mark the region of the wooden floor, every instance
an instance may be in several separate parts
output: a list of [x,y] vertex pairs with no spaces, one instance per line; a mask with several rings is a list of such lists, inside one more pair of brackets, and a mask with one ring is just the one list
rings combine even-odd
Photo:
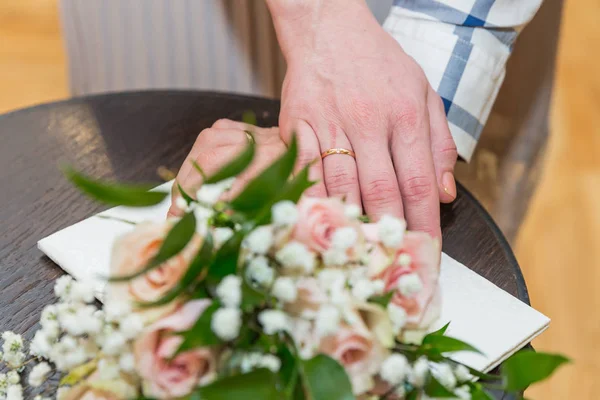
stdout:
[[68,88],[65,67],[65,56],[58,19],[57,0],[0,0],[0,113],[13,109],[62,98],[68,96]]
[[551,328],[534,344],[540,349],[565,352],[573,358],[575,363],[561,372],[554,380],[531,390],[528,396],[539,399],[600,399],[600,144],[600,76],[598,66],[599,60],[600,26],[598,22],[600,3],[596,0],[576,0],[565,4],[559,51],[557,78],[552,110],[551,131],[542,178],[530,206],[528,214],[516,241],[516,255],[524,271],[534,306],[552,318]]
[[[528,397],[538,399],[594,399],[600,396],[600,326],[600,76],[597,69],[600,62],[600,26],[597,21],[600,9],[598,0],[566,1],[551,121],[552,130],[545,156],[542,176],[523,224],[513,244],[528,283],[533,305],[553,319],[551,327],[535,344],[538,349],[565,352],[575,360],[574,364],[565,369],[550,382],[530,389]],[[0,113],[28,105],[66,97],[68,92],[65,70],[65,57],[60,36],[56,0],[0,0]]]

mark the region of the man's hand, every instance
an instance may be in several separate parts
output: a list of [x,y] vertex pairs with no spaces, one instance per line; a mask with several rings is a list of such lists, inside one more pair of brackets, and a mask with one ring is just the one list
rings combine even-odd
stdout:
[[[347,196],[348,200],[363,206],[369,216],[376,219],[386,213],[406,218],[410,229],[428,232],[435,237],[440,237],[439,201],[448,202],[454,200],[456,193],[453,171],[457,156],[456,147],[449,131],[441,99],[430,86],[422,70],[378,24],[362,0],[268,0],[280,44],[288,65],[282,96],[280,132],[284,141],[289,144],[292,132],[297,132],[300,148],[300,167],[312,162],[311,178],[321,182],[309,190],[311,195]],[[321,152],[338,147],[354,150],[356,159],[346,155],[331,155],[321,160]]]
[[[215,122],[212,127],[202,131],[197,138],[190,153],[184,162],[177,176],[176,180],[187,193],[195,197],[195,193],[202,183],[202,178],[199,172],[193,167],[192,160],[198,163],[205,173],[209,176],[215,173],[222,167],[238,155],[247,145],[249,140],[245,131],[251,131],[256,143],[256,151],[254,159],[250,166],[237,178],[231,190],[227,193],[230,197],[240,192],[250,180],[274,162],[287,148],[280,137],[278,128],[261,128],[226,119],[222,119]],[[183,212],[178,209],[173,200],[169,211],[169,216],[180,216]],[[175,186],[172,193],[172,200],[180,194]]]

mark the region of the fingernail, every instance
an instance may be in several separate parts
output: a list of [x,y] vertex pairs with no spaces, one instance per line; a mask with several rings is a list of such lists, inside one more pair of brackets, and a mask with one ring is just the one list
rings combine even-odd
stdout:
[[456,186],[453,174],[450,172],[445,172],[442,177],[442,182],[444,189],[444,191],[453,199],[457,198],[456,197]]

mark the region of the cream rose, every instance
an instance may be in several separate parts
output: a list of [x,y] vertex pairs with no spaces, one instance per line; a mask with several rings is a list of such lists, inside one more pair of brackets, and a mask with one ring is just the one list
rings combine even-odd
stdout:
[[359,395],[373,389],[375,382],[373,377],[377,374],[384,359],[387,353],[386,349],[382,346],[374,334],[368,327],[358,311],[352,311],[355,317],[352,325],[343,322],[336,334],[322,338],[318,347],[319,352],[325,353],[338,361],[345,369],[351,381],[355,395]]
[[81,385],[72,389],[71,389],[67,395],[65,400],[120,400],[120,398],[113,393],[108,391],[97,389],[85,385]]
[[321,288],[317,279],[311,277],[301,278],[296,282],[297,294],[295,303],[288,304],[289,310],[298,314],[305,311],[310,312],[316,312],[322,304],[328,301],[328,296]]
[[363,241],[360,227],[357,221],[353,221],[346,217],[344,210],[346,205],[339,198],[314,198],[306,197],[301,199],[298,205],[298,221],[291,235],[293,239],[304,244],[311,250],[321,254],[328,250],[332,247],[332,241],[335,231],[340,228],[347,227],[355,227],[358,238],[356,245],[348,250],[348,256],[352,258],[355,252],[354,249],[362,244]]
[[[150,272],[128,282],[110,284],[109,298],[116,301],[143,302],[149,302],[157,300],[175,286],[183,275],[200,246],[202,239],[196,235],[184,249],[184,250]],[[167,222],[165,223],[141,223],[131,232],[120,238],[114,245],[111,263],[111,276],[129,275],[143,268],[158,252],[172,224]]]
[[189,329],[210,304],[208,299],[189,301],[171,314],[159,320],[149,327],[141,337],[134,343],[134,353],[137,371],[144,381],[145,394],[162,399],[167,399],[181,397],[190,393],[193,388],[209,383],[215,378],[216,364],[216,354],[214,350],[209,348],[200,348],[184,352],[170,360],[182,341],[180,336],[172,335],[172,333]]
[[100,380],[100,374],[96,371],[89,376],[86,380],[70,389],[66,395],[65,400],[119,400],[138,397],[138,393],[133,385],[121,378],[109,380]]

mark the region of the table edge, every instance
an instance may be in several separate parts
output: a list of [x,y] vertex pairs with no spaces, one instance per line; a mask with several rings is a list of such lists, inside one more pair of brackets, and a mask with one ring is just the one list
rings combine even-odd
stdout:
[[469,190],[464,187],[461,183],[457,181],[457,186],[462,195],[464,195],[472,200],[476,208],[491,229],[493,233],[497,238],[500,246],[503,250],[515,275],[517,286],[517,295],[519,299],[528,305],[530,305],[530,299],[526,283],[522,271],[511,247],[503,233],[488,212]]
[[[88,95],[71,97],[66,99],[32,105],[12,110],[6,113],[0,114],[0,119],[5,118],[17,113],[31,112],[36,110],[43,109],[59,105],[82,102],[92,99],[121,95],[129,96],[134,95],[153,94],[157,95],[164,94],[179,94],[200,95],[222,97],[233,99],[279,103],[279,99],[252,95],[241,93],[236,93],[220,91],[184,89],[149,89],[145,90],[121,91],[110,91]],[[517,260],[506,238],[490,215],[472,193],[459,182],[457,182],[457,188],[462,194],[471,199],[479,213],[495,235],[509,262],[515,276],[517,287],[517,295],[520,300],[530,305],[530,300],[525,280]]]
[[252,95],[244,93],[207,90],[179,89],[175,88],[173,89],[149,89],[125,91],[109,91],[85,95],[68,97],[64,99],[59,99],[47,102],[33,104],[17,108],[0,114],[0,118],[7,117],[20,112],[27,112],[70,103],[80,101],[117,95],[156,94],[188,94],[205,95],[244,100],[248,100],[267,101],[275,103],[279,103],[279,99]]

